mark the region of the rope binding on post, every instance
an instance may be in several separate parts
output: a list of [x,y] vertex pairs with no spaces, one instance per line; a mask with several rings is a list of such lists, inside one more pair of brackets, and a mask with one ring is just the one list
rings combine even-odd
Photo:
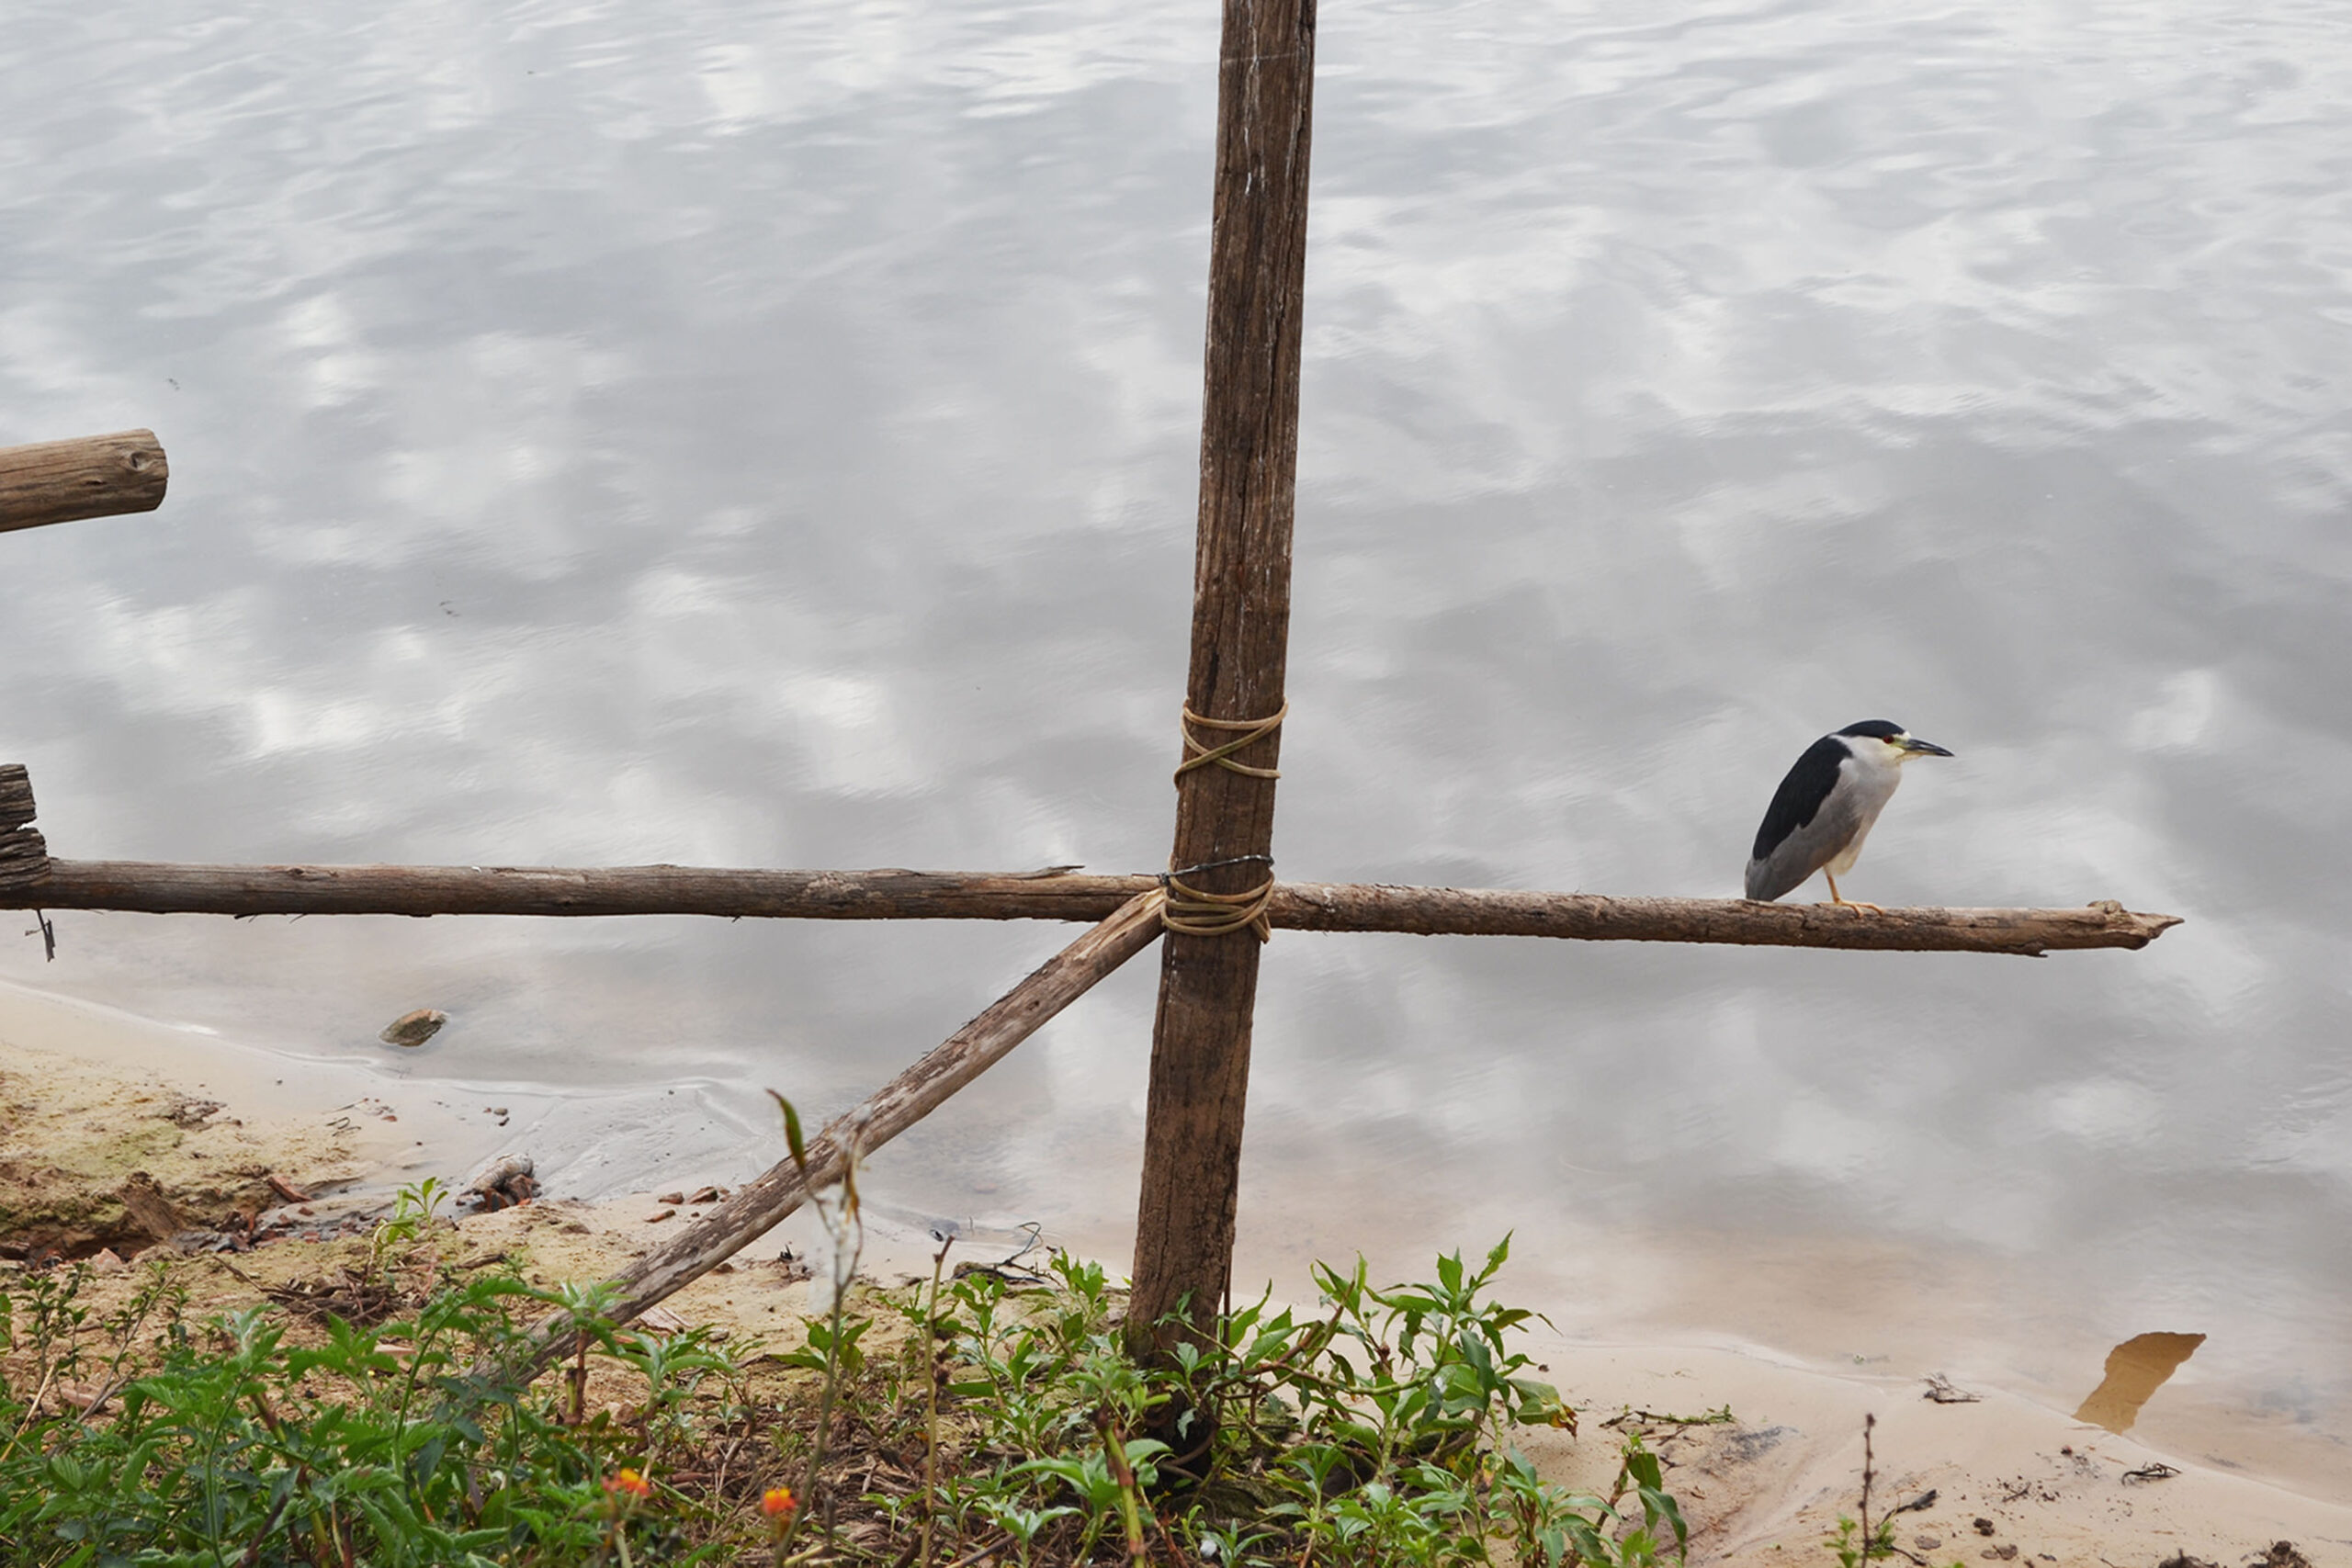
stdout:
[[[1271,941],[1271,906],[1275,886],[1271,855],[1251,853],[1160,873],[1162,925],[1166,931],[1202,936],[1220,936],[1249,929],[1262,942]],[[1233,760],[1236,753],[1275,733],[1288,715],[1287,702],[1272,716],[1253,719],[1216,719],[1197,714],[1187,705],[1182,710],[1182,736],[1187,755],[1175,771],[1175,782],[1194,769],[1216,766],[1244,776],[1271,780],[1280,778],[1279,769],[1246,764]],[[1268,866],[1267,879],[1256,888],[1234,894],[1209,893],[1188,885],[1182,878],[1206,870],[1251,862]],[[1233,739],[1214,745],[1194,737],[1194,728],[1230,734]]]
[[[1264,854],[1248,854],[1202,863],[1159,874],[1162,891],[1161,919],[1164,931],[1197,936],[1217,936],[1250,930],[1261,943],[1271,940],[1271,906],[1276,883],[1272,872],[1272,856]],[[1234,894],[1205,892],[1182,882],[1182,877],[1228,865],[1252,863],[1265,864],[1269,869],[1267,880],[1255,888]]]
[[[1186,706],[1182,711],[1182,738],[1187,756],[1175,771],[1176,780],[1193,769],[1212,765],[1254,778],[1279,779],[1279,769],[1252,766],[1233,761],[1234,754],[1273,733],[1283,723],[1290,707],[1286,702],[1281,710],[1267,718],[1226,720],[1202,716]],[[1212,746],[1195,738],[1192,732],[1193,728],[1235,734],[1235,739]]]

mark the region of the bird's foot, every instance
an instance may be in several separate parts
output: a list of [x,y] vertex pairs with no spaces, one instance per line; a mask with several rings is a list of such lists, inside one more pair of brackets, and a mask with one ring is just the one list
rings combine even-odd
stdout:
[[1854,909],[1858,911],[1866,910],[1875,913],[1885,913],[1883,907],[1869,902],[1845,899],[1841,897],[1833,897],[1833,905]]

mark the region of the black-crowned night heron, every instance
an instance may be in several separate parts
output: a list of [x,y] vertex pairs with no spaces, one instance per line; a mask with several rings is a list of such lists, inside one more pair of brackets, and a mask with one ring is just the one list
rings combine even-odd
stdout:
[[1746,896],[1752,900],[1773,901],[1804,883],[1817,869],[1826,873],[1833,903],[1876,909],[1877,906],[1854,904],[1838,894],[1835,875],[1851,870],[1872,825],[1899,784],[1901,764],[1917,756],[1952,756],[1942,747],[1916,739],[1889,720],[1864,720],[1821,738],[1804,752],[1780,784],[1760,826],[1746,874]]

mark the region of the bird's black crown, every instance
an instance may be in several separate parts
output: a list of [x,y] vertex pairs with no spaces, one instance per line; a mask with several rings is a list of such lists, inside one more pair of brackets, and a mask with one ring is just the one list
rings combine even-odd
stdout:
[[1872,737],[1882,739],[1892,739],[1905,733],[1900,725],[1883,719],[1870,719],[1849,725],[1835,733],[1849,737]]

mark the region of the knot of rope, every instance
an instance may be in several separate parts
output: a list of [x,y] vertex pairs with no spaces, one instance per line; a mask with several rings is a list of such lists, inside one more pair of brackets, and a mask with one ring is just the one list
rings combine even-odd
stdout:
[[[1179,781],[1184,773],[1197,768],[1213,765],[1250,777],[1272,779],[1280,777],[1279,769],[1252,766],[1233,761],[1234,754],[1272,733],[1283,724],[1290,707],[1286,702],[1279,712],[1265,719],[1216,719],[1198,715],[1187,706],[1182,710],[1182,737],[1186,756],[1174,772]],[[1213,745],[1197,739],[1193,732],[1194,728],[1235,735],[1235,739]]]
[[[1201,936],[1220,936],[1250,929],[1262,943],[1271,940],[1271,907],[1276,884],[1271,871],[1272,856],[1250,854],[1204,863],[1159,874],[1163,898],[1160,913],[1163,927],[1167,931]],[[1251,863],[1268,865],[1268,878],[1257,887],[1238,893],[1224,894],[1200,890],[1181,880],[1183,876],[1223,866]]]

